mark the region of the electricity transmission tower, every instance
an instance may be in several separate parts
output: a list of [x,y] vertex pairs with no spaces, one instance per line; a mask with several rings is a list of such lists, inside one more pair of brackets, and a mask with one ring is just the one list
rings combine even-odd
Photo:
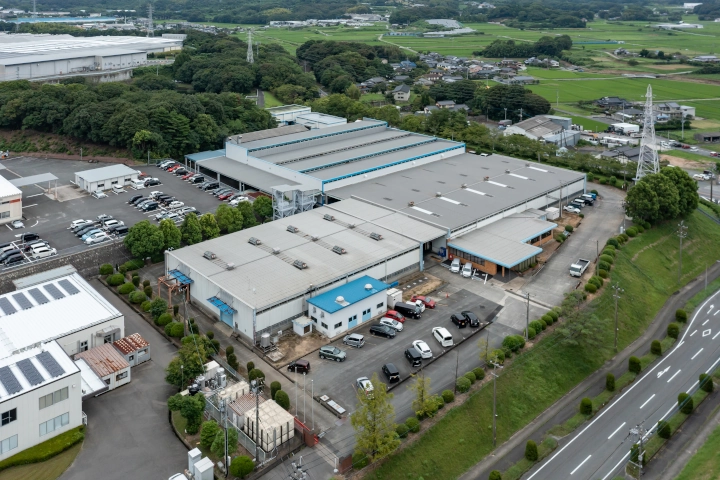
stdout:
[[33,0],[33,7],[32,18],[37,18],[36,0]]
[[254,59],[252,43],[252,30],[248,30],[248,44],[247,55],[246,59],[247,63],[252,64],[254,63]]
[[636,181],[649,174],[654,174],[659,172],[659,160],[655,144],[655,134],[653,118],[652,87],[648,85],[644,110],[642,135],[636,175]]
[[153,4],[150,2],[148,5],[148,28],[147,35],[148,37],[153,36],[154,36],[153,19]]

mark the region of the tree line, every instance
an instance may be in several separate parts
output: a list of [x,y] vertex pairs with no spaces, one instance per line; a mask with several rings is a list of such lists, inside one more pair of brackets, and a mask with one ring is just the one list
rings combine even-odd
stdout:
[[536,56],[546,56],[559,57],[564,50],[570,50],[572,47],[572,39],[567,35],[561,35],[557,37],[543,36],[534,43],[524,42],[517,42],[513,40],[496,40],[482,50],[473,52],[473,55],[491,58],[526,58]]

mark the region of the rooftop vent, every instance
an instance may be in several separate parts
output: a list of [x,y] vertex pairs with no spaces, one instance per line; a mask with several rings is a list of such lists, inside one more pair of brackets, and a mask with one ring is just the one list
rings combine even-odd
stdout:
[[329,214],[325,214],[323,217],[324,220],[330,221],[334,221],[335,219],[335,217]]
[[489,176],[485,176],[483,179],[484,181],[488,181],[490,177]]
[[229,270],[234,270],[235,268],[235,264],[233,263],[229,263],[226,265],[226,269]]
[[291,225],[290,224],[287,228],[287,231],[291,233],[298,233],[299,229]]
[[262,242],[258,239],[254,237],[252,237],[247,241],[251,244],[257,246],[262,244]]
[[277,255],[280,254],[280,249],[277,248],[273,248],[272,250],[273,254]]
[[377,233],[373,232],[371,233],[370,233],[369,237],[377,241],[381,240],[383,238],[382,235],[381,235]]
[[314,236],[312,236],[310,237],[313,242],[318,241],[318,237]]
[[346,226],[350,229],[354,229],[355,228],[355,224],[349,224]]
[[203,255],[206,259],[211,260],[216,259],[217,257],[213,252],[207,251],[203,253]]
[[511,173],[509,169],[506,169],[505,172],[506,174],[510,174]]
[[303,262],[300,260],[295,260],[292,265],[301,270],[307,268],[307,264]]
[[340,304],[346,303],[345,302],[345,300],[343,296],[339,296],[336,298],[336,302]]
[[442,197],[442,193],[440,192],[436,192],[435,196],[438,197]]
[[372,284],[368,284],[370,283],[366,284],[364,288],[367,290],[372,290],[373,288]]
[[409,203],[408,201],[408,206],[412,207],[416,204],[415,203],[414,201],[410,201]]
[[340,255],[345,254],[346,252],[346,250],[339,246],[333,246],[332,249],[332,251]]
[[466,189],[468,187],[466,183],[463,183],[461,186],[461,188]]

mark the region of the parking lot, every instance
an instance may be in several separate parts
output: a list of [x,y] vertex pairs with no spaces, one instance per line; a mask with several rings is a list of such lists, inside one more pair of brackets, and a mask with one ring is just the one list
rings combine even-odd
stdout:
[[[24,228],[14,230],[8,225],[4,227],[0,226],[0,244],[13,241],[18,241],[23,233],[30,232],[36,233],[60,254],[87,248],[78,237],[69,230],[70,224],[73,220],[83,219],[96,221],[99,215],[108,215],[124,223],[128,227],[142,220],[149,219],[154,222],[156,214],[163,212],[164,208],[148,212],[142,212],[127,203],[132,196],[139,194],[146,196],[152,191],[160,191],[174,197],[186,207],[194,207],[198,213],[214,212],[221,202],[213,195],[198,189],[172,174],[153,166],[139,166],[133,167],[158,179],[162,184],[137,191],[127,186],[124,193],[106,192],[107,198],[95,198],[86,192],[79,191],[73,184],[75,172],[108,166],[104,164],[89,164],[85,162],[27,157],[20,157],[1,161],[6,168],[0,171],[0,175],[12,179],[48,172],[58,177],[58,201],[53,190],[47,191],[48,184],[23,186],[23,199]],[[183,217],[178,217],[176,221],[181,222]]]

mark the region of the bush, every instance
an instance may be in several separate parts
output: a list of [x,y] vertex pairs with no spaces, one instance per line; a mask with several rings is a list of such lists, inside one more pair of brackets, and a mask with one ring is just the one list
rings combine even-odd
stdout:
[[167,313],[162,313],[156,320],[156,324],[163,327],[172,322],[173,318],[171,314]]
[[144,279],[142,283],[144,288],[150,286],[150,280],[146,280],[148,279],[145,280]]
[[249,362],[247,362],[246,367],[247,372],[248,372],[252,371],[255,367],[253,362],[251,361]]
[[615,391],[615,378],[614,374],[610,373],[609,372],[606,376],[606,387],[605,385],[606,390],[611,391]]
[[110,264],[104,264],[99,267],[99,274],[104,276],[112,274],[114,270],[113,266]]
[[535,330],[536,333],[538,333],[543,330],[543,327],[541,326],[541,322],[537,320],[536,320],[529,322],[529,328]]
[[679,335],[679,325],[676,323],[670,323],[667,328],[667,335],[672,338],[677,339]]
[[210,341],[210,345],[211,344],[213,348],[213,352],[209,352],[211,353],[215,352],[213,353],[219,354],[220,348],[220,343],[218,340],[215,339],[211,340]]
[[135,286],[131,283],[125,283],[118,288],[119,293],[124,295],[132,292],[135,290]]
[[496,358],[498,363],[501,364],[503,363],[506,357],[503,350],[501,349],[497,349],[492,352],[492,357]]
[[681,412],[685,414],[690,414],[693,410],[693,398],[686,393],[680,393],[678,396],[678,406]]
[[234,354],[234,348],[233,346],[229,346],[225,348],[226,355]]
[[565,239],[565,237],[559,234],[556,234],[554,237],[555,240],[559,243],[563,243]]
[[120,266],[118,271],[120,271],[118,272],[124,276],[126,274],[128,270],[127,268],[124,264]]
[[619,249],[619,242],[614,238],[610,238],[606,243],[607,246],[611,246],[617,249],[618,247]]
[[609,275],[607,271],[603,269],[599,269],[598,274],[601,278],[605,279],[608,278]]
[[628,361],[628,368],[630,372],[637,374],[639,374],[641,370],[641,363],[639,358],[635,356],[631,356]]
[[598,289],[600,289],[603,285],[604,284],[602,278],[598,276],[592,276],[588,281],[588,283],[593,285]]
[[148,285],[143,287],[143,291],[148,298],[151,298],[153,293],[153,291],[152,287]]
[[594,180],[594,174],[592,172],[588,172],[586,175],[587,180],[591,182]]
[[143,292],[139,291],[134,291],[130,293],[129,298],[130,303],[135,304],[141,304],[145,302],[147,297],[146,296]]
[[550,310],[544,315],[550,316],[552,319],[553,323],[558,321],[559,317],[559,316],[558,312],[554,310]]
[[214,332],[210,330],[209,330],[204,334],[208,337],[207,338],[211,340],[214,339]]
[[148,300],[144,301],[143,301],[141,305],[141,309],[145,312],[149,312],[149,311],[151,307],[151,302]]
[[597,290],[597,286],[591,283],[587,283],[584,288],[588,293],[595,293]]
[[227,361],[231,368],[232,368],[237,371],[239,367],[239,364],[235,355],[236,354],[231,353],[227,355]]
[[662,355],[662,349],[661,342],[658,340],[653,340],[651,343],[651,348],[650,350],[652,354],[657,355]]
[[502,343],[502,347],[509,350],[514,353],[518,351],[525,346],[525,340],[523,336],[519,335],[510,335],[505,337]]
[[614,258],[608,255],[602,255],[599,257],[601,261],[612,265],[614,262]]
[[273,381],[270,386],[271,390],[271,399],[273,399],[274,400],[276,393],[281,390],[281,386],[280,382],[277,381]]
[[574,229],[575,228],[571,225],[566,225],[564,228],[564,230],[570,233],[572,233]]
[[502,480],[502,474],[500,471],[494,470],[490,472],[488,480]]
[[657,431],[657,432],[660,437],[661,438],[665,439],[669,439],[671,436],[671,429],[669,423],[662,420],[658,422]]
[[592,193],[596,195],[596,196],[599,195],[598,191],[594,189],[589,192]]
[[607,184],[607,180],[604,178],[600,178],[599,182],[602,186],[603,185]]
[[229,470],[232,475],[240,478],[244,478],[251,473],[255,469],[255,465],[251,458],[243,455],[244,456],[239,456],[232,459]]
[[125,276],[122,274],[119,273],[108,276],[106,280],[109,286],[117,286],[122,285],[125,281]]
[[584,415],[591,415],[592,413],[592,401],[589,397],[585,397],[581,399],[580,408],[580,413]]
[[548,326],[552,325],[553,321],[554,321],[553,317],[546,313],[541,318]]
[[415,417],[411,417],[405,420],[405,424],[411,433],[416,433],[419,431],[420,425],[420,421]]
[[645,229],[643,226],[639,225],[634,228],[636,228],[638,233],[644,233]]
[[265,375],[260,369],[254,368],[248,372],[248,377],[250,381],[254,380],[258,378],[265,378]]
[[699,375],[699,382],[700,388],[706,392],[710,394],[713,390],[713,386],[714,388],[712,377],[704,373]]
[[528,440],[526,444],[525,453],[525,458],[529,461],[534,462],[538,460],[538,451],[536,443],[532,440]]
[[184,324],[179,322],[171,322],[164,326],[166,335],[172,337],[179,338],[183,337],[184,333]]
[[202,423],[200,435],[200,445],[206,448],[210,448],[217,434],[221,429],[215,421],[207,421]]
[[123,264],[120,268],[125,267],[126,271],[128,271],[137,270],[144,266],[144,261],[140,259],[131,259]]
[[583,213],[579,213],[578,216],[582,219],[584,218],[584,214]]
[[614,258],[616,251],[612,248],[609,246],[608,246],[600,253],[603,255],[607,255],[611,257],[612,258]]
[[455,397],[454,393],[453,391],[448,389],[449,390],[444,390],[441,394],[442,397],[445,403],[450,403],[454,401]]
[[408,434],[409,430],[407,426],[404,424],[398,424],[396,427],[396,432],[399,438],[405,438]]
[[598,269],[600,270],[604,270],[608,272],[609,272],[611,268],[609,263],[602,261],[601,260],[598,264]]
[[140,280],[139,276],[134,276],[132,279],[132,283],[136,288],[139,287],[140,281]]
[[173,305],[173,316],[177,316],[179,311],[179,305],[175,304],[177,305]]
[[547,322],[543,319],[541,318],[537,320],[537,321],[541,327],[541,330],[545,330],[547,327]]
[[437,402],[437,410],[442,409],[445,405],[445,403],[444,399],[440,396],[437,395],[433,397]]
[[456,387],[458,392],[463,393],[467,392],[470,388],[471,386],[471,382],[465,377],[459,377],[456,383]]
[[286,410],[289,410],[290,406],[290,400],[288,395],[285,391],[281,390],[280,390],[276,392],[275,397],[275,402],[280,406]]
[[155,298],[155,299],[151,301],[151,305],[150,312],[153,318],[156,319],[167,312],[167,303],[163,299],[159,298]]
[[636,237],[638,233],[638,232],[637,228],[633,227],[631,227],[626,230],[626,234],[630,237]]
[[678,309],[675,313],[675,319],[679,322],[683,323],[687,322],[688,316],[687,312],[686,311],[682,309]]
[[619,236],[617,237],[622,239],[621,243],[624,243],[628,241],[629,240],[629,236],[625,233],[621,233],[623,234],[617,235]]
[[529,341],[535,338],[537,334],[537,332],[531,327],[529,327],[527,331]]
[[369,464],[370,460],[367,456],[363,454],[358,452],[353,454],[352,459],[353,465],[352,463],[353,469],[359,470],[365,467]]
[[470,384],[472,384],[475,382],[476,378],[473,372],[468,372],[464,374],[463,377],[469,380]]
[[482,381],[485,377],[485,370],[481,367],[477,367],[472,370],[472,372],[475,376],[477,381]]

